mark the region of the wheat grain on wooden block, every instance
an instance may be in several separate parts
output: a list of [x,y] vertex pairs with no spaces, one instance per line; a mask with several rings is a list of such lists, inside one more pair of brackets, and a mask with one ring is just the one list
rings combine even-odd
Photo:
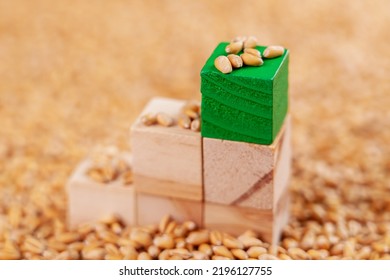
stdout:
[[283,192],[287,189],[290,175],[291,153],[291,124],[290,117],[287,115],[284,125],[272,145],[262,145],[224,140],[205,138],[203,140],[204,176],[204,183],[205,201],[209,202],[236,206],[249,207],[263,209],[271,209],[275,207]]
[[164,215],[170,215],[174,220],[178,222],[182,222],[190,220],[194,222],[199,226],[203,226],[203,206],[201,201],[196,201],[170,197],[153,195],[142,193],[136,193],[137,215],[137,225],[144,225],[157,224],[161,219]]
[[247,230],[250,229],[258,233],[262,240],[273,244],[277,244],[282,232],[283,227],[288,223],[289,213],[289,204],[290,199],[288,190],[285,190],[274,209],[260,209],[227,205],[206,202],[204,210],[204,226],[209,229],[222,231],[236,236],[241,234]]
[[163,113],[173,117],[176,121],[187,101],[174,99],[162,98],[153,98],[147,105],[137,120],[136,120],[131,129],[131,146],[133,154],[133,160],[134,182],[137,192],[201,201],[203,196],[202,187],[202,142],[200,133],[189,129],[185,129],[179,126],[175,120],[171,126],[153,125],[145,125],[142,121],[142,117],[149,114]]
[[[81,224],[96,221],[105,216],[112,215],[116,215],[124,222],[129,225],[135,225],[135,191],[132,184],[126,184],[121,177],[107,183],[97,181],[88,176],[88,171],[93,166],[93,162],[88,158],[79,164],[70,178],[66,186],[68,197],[68,206],[67,221],[70,227],[73,228]],[[123,155],[123,159],[131,166],[131,157],[128,155]]]

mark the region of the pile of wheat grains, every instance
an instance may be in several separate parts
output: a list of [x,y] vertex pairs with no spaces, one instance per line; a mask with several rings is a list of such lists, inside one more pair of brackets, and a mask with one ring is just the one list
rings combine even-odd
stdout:
[[[251,2],[250,9],[236,5],[235,1],[224,1],[223,10],[218,1],[187,1],[185,5],[178,5],[177,1],[166,0],[159,6],[153,1],[107,1],[95,6],[84,0],[68,6],[68,1],[28,1],[14,0],[0,3],[0,198],[0,259],[146,259],[150,258],[175,259],[275,259],[390,259],[390,133],[389,94],[390,51],[386,37],[390,23],[387,0],[376,0],[370,6],[351,0],[343,4],[349,8],[340,9],[339,3],[330,1],[303,1],[297,6],[294,1],[283,1],[283,5],[275,5],[272,0]],[[161,224],[139,229],[127,227],[115,217],[102,217],[101,221],[69,231],[66,226],[66,211],[67,199],[64,186],[74,167],[98,145],[113,145],[124,151],[129,149],[129,127],[149,99],[158,95],[188,99],[199,97],[199,70],[219,40],[232,38],[237,34],[254,33],[262,44],[280,43],[291,51],[290,76],[290,108],[293,124],[293,172],[290,187],[292,195],[291,217],[278,247],[263,243],[251,230],[236,237],[199,228],[189,221],[182,225],[163,217]],[[239,11],[242,20],[229,23]],[[265,11],[257,19],[252,11]]]

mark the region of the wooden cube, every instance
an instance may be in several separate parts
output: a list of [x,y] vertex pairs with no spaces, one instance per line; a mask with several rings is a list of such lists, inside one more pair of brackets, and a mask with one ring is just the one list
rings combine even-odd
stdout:
[[151,113],[156,113],[163,112],[175,117],[179,114],[185,102],[180,100],[164,98],[154,98],[149,103],[135,122],[131,130],[131,143],[133,158],[134,184],[137,192],[148,193],[148,194],[173,197],[199,201],[203,200],[202,179],[202,142],[200,133],[181,128],[176,124],[170,127],[166,127],[158,125],[146,126],[141,121],[142,116]]
[[283,227],[288,223],[289,213],[289,194],[287,189],[280,199],[275,209],[260,209],[227,205],[206,202],[204,211],[205,213],[204,226],[209,229],[222,231],[237,236],[249,229],[256,231],[263,241],[275,244],[279,241]]
[[[91,161],[87,159],[80,163],[70,178],[66,186],[68,197],[68,215],[67,219],[70,227],[73,228],[83,223],[96,221],[107,215],[118,215],[127,225],[135,225],[135,191],[133,185],[126,185],[119,179],[109,183],[100,183],[95,181],[88,177],[87,172],[92,165]],[[124,159],[130,163],[130,159],[127,155]]]
[[[281,127],[288,111],[288,77],[289,51],[285,50],[283,56],[264,60],[264,65],[260,67],[244,67],[237,69],[227,75],[222,73],[215,67],[214,62],[217,57],[226,54],[225,48],[230,43],[222,42],[216,48],[205,64],[201,71],[202,115],[202,137],[269,145],[274,142]],[[256,49],[262,53],[267,46],[256,46]]]
[[188,200],[163,196],[158,196],[147,194],[141,193],[137,193],[137,224],[141,225],[158,224],[163,216],[169,214],[175,221],[179,222],[183,222],[189,220],[193,221],[199,226],[203,226],[203,206],[201,201]]
[[287,188],[289,183],[291,159],[291,125],[290,118],[288,115],[284,124],[275,141],[270,145],[262,145],[240,142],[207,138],[203,138],[204,182],[205,201],[215,203],[228,205],[272,210],[276,205],[280,198]]

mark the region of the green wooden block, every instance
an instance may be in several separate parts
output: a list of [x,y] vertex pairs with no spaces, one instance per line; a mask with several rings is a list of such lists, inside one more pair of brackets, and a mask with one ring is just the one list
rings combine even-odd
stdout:
[[[217,70],[214,65],[215,58],[221,55],[226,55],[225,48],[228,43],[224,42],[219,44],[201,71],[202,115],[202,128],[201,132],[204,137],[246,142],[267,145],[272,143],[281,128],[288,109],[288,73],[289,53],[287,49],[281,57],[269,59],[264,58],[264,65],[257,67],[245,66],[228,74],[224,74]],[[257,49],[263,52],[266,46],[258,46]]]

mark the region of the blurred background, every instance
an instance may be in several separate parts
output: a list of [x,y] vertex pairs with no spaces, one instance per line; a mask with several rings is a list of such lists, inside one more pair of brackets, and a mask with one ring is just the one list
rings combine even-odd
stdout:
[[[294,204],[293,213],[298,221],[321,215],[305,206],[323,202],[334,191],[344,205],[360,209],[364,215],[375,209],[366,219],[375,222],[389,221],[390,125],[390,31],[390,0],[353,1],[305,0],[222,1],[190,0],[137,1],[115,0],[109,1],[51,0],[0,0],[0,213],[6,214],[12,203],[29,203],[63,217],[66,199],[63,186],[74,167],[96,145],[116,145],[123,149],[129,149],[129,127],[142,108],[151,97],[162,96],[200,99],[200,69],[219,41],[227,41],[238,35],[256,35],[261,45],[280,44],[291,50],[289,82],[290,108],[293,117],[294,173],[292,184]],[[348,215],[348,208],[342,208],[336,215]]]

